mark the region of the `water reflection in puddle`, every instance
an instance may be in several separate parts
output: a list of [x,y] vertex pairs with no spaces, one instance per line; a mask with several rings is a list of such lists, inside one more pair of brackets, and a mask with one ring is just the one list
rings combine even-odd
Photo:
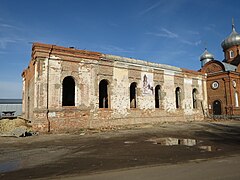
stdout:
[[1,173],[7,172],[14,171],[20,168],[20,162],[19,160],[16,160],[12,161],[0,163],[0,173]]
[[138,142],[135,141],[125,141],[124,144],[134,144]]
[[153,142],[153,144],[158,144],[167,146],[180,145],[191,146],[195,146],[197,143],[198,142],[194,139],[183,139],[173,138],[167,137],[169,138],[153,138],[146,141],[148,141]]
[[198,146],[199,149],[203,151],[209,151],[207,152],[216,151],[216,148],[215,148],[211,146]]
[[216,148],[212,146],[206,145],[198,145],[198,143],[203,142],[195,139],[174,138],[168,137],[166,138],[152,138],[145,141],[152,142],[153,144],[157,144],[165,146],[176,146],[180,145],[187,146],[196,146],[202,151],[200,152],[204,152],[208,151],[206,152],[216,151]]

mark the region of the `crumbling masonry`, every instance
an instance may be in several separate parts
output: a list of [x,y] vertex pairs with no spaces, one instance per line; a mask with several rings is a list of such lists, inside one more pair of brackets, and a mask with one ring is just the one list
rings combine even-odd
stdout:
[[40,131],[69,131],[84,128],[95,128],[122,125],[159,122],[170,121],[203,120],[206,107],[206,77],[202,73],[183,69],[167,65],[152,63],[144,61],[82,50],[38,43],[34,43],[32,49],[32,57],[28,68],[23,71],[23,117],[32,121],[34,129]]

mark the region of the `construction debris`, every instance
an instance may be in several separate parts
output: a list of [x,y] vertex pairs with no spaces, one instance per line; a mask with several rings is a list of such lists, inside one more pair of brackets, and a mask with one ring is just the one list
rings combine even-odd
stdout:
[[0,120],[0,136],[9,137],[23,137],[28,136],[37,135],[39,134],[31,131],[31,126],[28,122],[23,119],[19,118],[15,118],[13,119],[4,119]]

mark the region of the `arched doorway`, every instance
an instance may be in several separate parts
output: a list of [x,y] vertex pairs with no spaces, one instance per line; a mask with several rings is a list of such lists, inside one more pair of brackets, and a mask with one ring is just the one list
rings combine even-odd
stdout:
[[221,102],[219,100],[215,100],[213,103],[213,115],[221,115],[222,114],[221,109]]

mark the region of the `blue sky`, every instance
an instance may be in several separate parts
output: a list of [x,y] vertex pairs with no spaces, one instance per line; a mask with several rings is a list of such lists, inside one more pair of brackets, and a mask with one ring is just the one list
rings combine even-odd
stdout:
[[0,0],[0,98],[21,98],[22,81],[21,74],[23,69],[27,67],[30,59],[32,42],[39,42],[58,45],[68,47],[73,46],[78,49],[85,49],[93,51],[145,60],[158,63],[171,65],[194,70],[198,70],[200,67],[199,57],[206,46],[211,53],[219,60],[223,60],[223,53],[220,44],[231,32],[231,24],[232,18],[234,18],[236,29],[240,33],[240,15],[239,13],[240,1],[236,0],[148,0],[35,0]]

